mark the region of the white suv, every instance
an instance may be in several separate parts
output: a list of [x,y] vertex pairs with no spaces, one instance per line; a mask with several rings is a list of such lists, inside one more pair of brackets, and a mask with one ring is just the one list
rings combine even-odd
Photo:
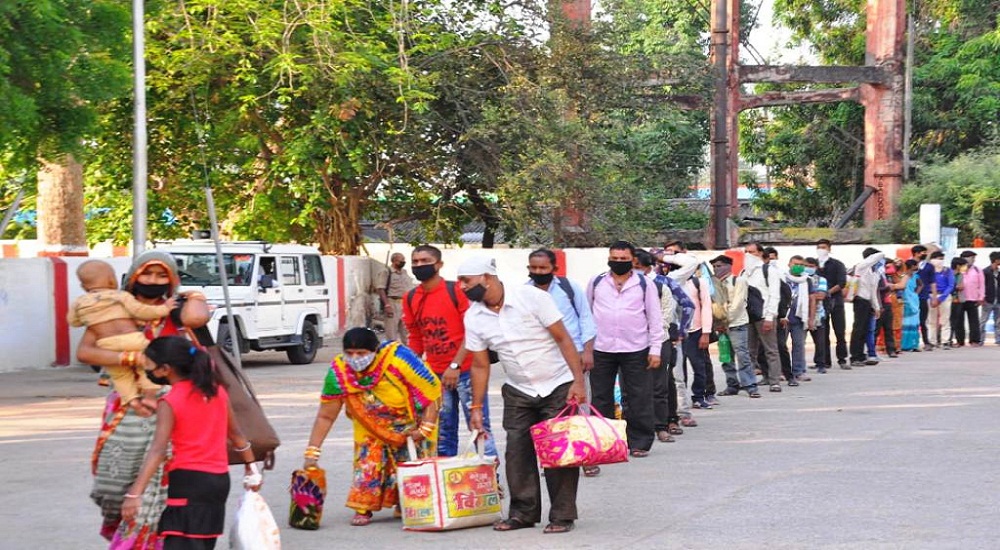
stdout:
[[170,253],[177,260],[182,290],[198,290],[204,293],[210,305],[216,306],[208,326],[217,343],[231,351],[238,346],[240,352],[284,349],[293,364],[311,364],[324,338],[331,338],[335,329],[335,296],[318,250],[309,246],[260,242],[225,242],[221,244],[233,315],[235,319],[235,330],[229,324],[219,272],[215,245],[211,240],[154,242],[156,248]]

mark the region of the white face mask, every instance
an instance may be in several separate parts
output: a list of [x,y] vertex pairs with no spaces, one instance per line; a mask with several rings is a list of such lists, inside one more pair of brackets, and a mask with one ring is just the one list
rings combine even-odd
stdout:
[[349,367],[356,372],[361,372],[368,368],[373,362],[375,354],[373,353],[357,356],[346,356],[345,354],[344,361]]
[[744,268],[748,271],[753,269],[763,264],[763,260],[756,256],[751,254],[745,254],[744,259]]
[[818,249],[817,252],[817,257],[821,262],[826,260],[828,259],[830,254],[829,250],[823,249]]

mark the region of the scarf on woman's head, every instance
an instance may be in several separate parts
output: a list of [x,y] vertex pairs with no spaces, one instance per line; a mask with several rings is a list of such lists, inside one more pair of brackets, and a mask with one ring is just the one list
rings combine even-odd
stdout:
[[150,265],[159,265],[165,268],[169,274],[171,289],[171,295],[176,293],[180,285],[180,281],[178,273],[178,267],[176,261],[170,253],[154,249],[145,251],[134,258],[132,263],[126,274],[123,290],[131,292],[138,276]]

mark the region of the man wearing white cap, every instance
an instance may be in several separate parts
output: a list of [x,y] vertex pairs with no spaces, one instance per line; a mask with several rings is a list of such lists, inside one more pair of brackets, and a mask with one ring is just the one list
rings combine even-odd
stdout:
[[[482,404],[487,393],[490,369],[487,349],[496,352],[506,377],[502,390],[504,404],[503,426],[507,434],[506,474],[511,496],[509,517],[494,524],[495,531],[507,531],[532,527],[541,521],[541,488],[534,445],[529,431],[532,425],[554,417],[570,402],[585,403],[586,399],[581,359],[573,340],[562,323],[562,314],[549,294],[533,286],[516,284],[507,287],[497,278],[495,260],[479,255],[468,259],[458,267],[458,279],[466,295],[473,303],[465,315],[466,349],[473,354],[471,428],[483,430]],[[551,507],[545,533],[563,533],[572,530],[577,516],[576,498],[579,476],[579,468],[546,469],[545,476]]]

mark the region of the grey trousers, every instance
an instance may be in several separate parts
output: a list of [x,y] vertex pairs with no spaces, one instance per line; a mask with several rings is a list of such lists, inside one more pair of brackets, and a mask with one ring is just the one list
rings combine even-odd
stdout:
[[749,323],[749,338],[750,356],[752,361],[757,361],[759,349],[763,348],[767,365],[758,365],[764,377],[761,383],[765,385],[779,384],[781,376],[781,365],[777,345],[777,322],[773,323],[771,330],[763,331],[764,320]]

